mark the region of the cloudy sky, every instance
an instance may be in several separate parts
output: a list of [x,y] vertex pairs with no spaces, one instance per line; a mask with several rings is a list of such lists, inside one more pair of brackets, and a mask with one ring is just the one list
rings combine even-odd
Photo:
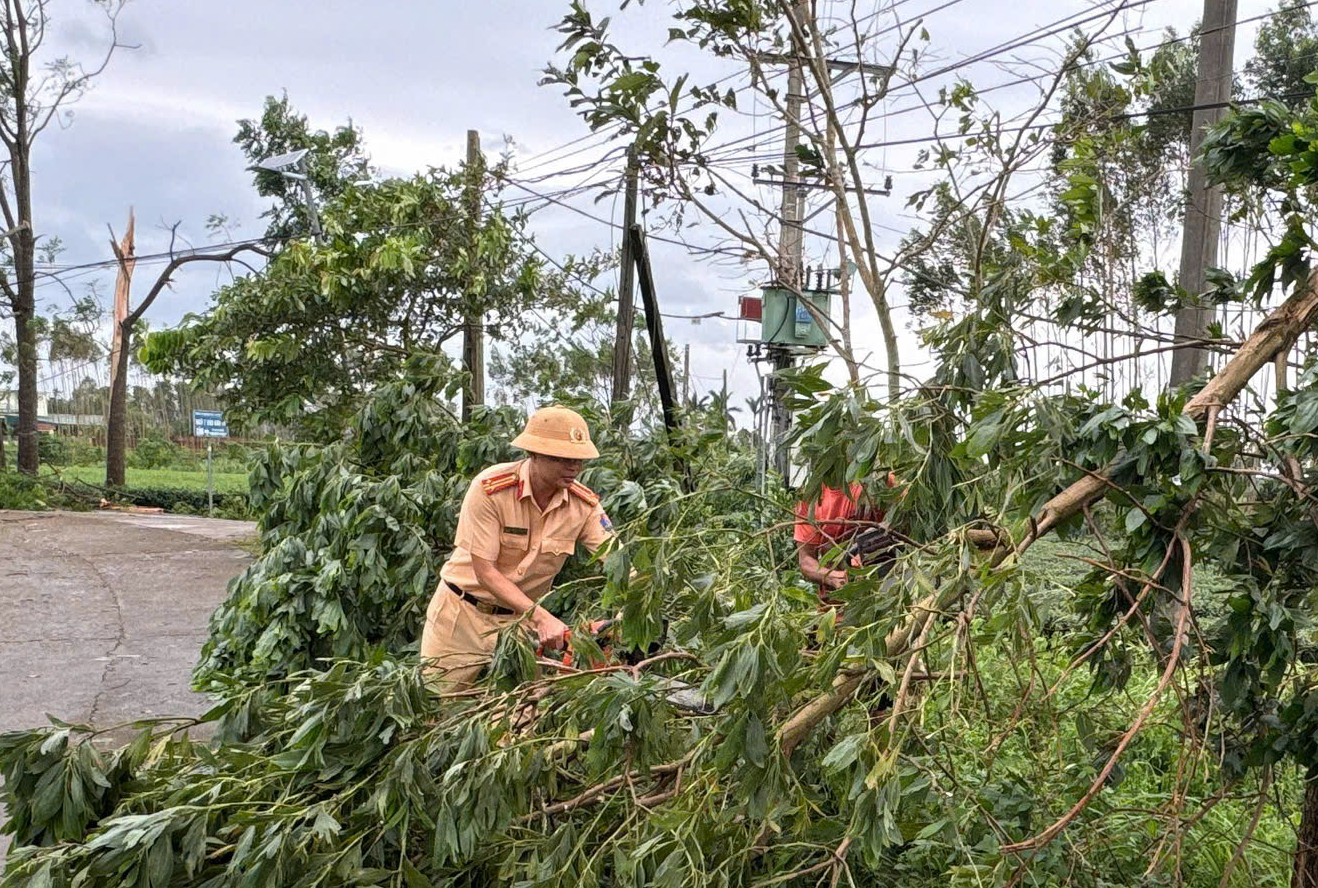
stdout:
[[[165,226],[178,220],[193,243],[206,243],[205,219],[214,212],[231,217],[236,238],[259,235],[261,209],[232,138],[236,119],[258,115],[265,95],[285,91],[317,127],[331,128],[350,119],[363,129],[369,151],[381,171],[401,173],[460,160],[467,128],[480,130],[486,150],[499,151],[510,138],[529,177],[574,167],[614,147],[593,138],[546,159],[546,153],[588,133],[557,91],[537,86],[539,72],[553,55],[557,36],[551,29],[568,5],[557,0],[375,0],[227,0],[131,0],[121,17],[121,38],[139,48],[118,53],[65,128],[43,137],[36,157],[34,183],[37,229],[64,241],[60,263],[76,264],[109,258],[107,223],[122,233],[128,206],[137,209],[139,255],[166,248]],[[1083,0],[959,0],[905,0],[870,3],[882,28],[923,16],[931,60],[958,61],[1070,16],[1082,18],[1101,8]],[[735,310],[736,295],[764,273],[759,267],[711,266],[677,247],[656,243],[653,253],[660,298],[672,315]],[[738,395],[754,394],[757,377],[736,338],[749,332],[733,322],[668,319],[666,332],[680,346],[692,343],[692,369],[698,389],[717,388],[725,368]],[[617,243],[612,229],[559,206],[534,215],[538,243],[553,256]],[[1185,32],[1199,18],[1200,4],[1189,0],[1131,0],[1112,31],[1130,31],[1137,45],[1151,44],[1165,25]],[[641,50],[660,51],[672,7],[656,0],[618,12],[618,0],[588,0],[588,7],[621,23],[618,40]],[[908,174],[918,145],[881,149],[871,162],[895,173],[896,194],[875,207],[883,214],[881,243],[892,244],[910,224],[904,199],[922,180]],[[94,58],[106,35],[86,0],[52,0],[55,43],[80,59]],[[175,323],[187,312],[204,310],[217,279],[214,268],[185,275],[149,314],[154,327]],[[960,70],[982,87],[1019,77],[1003,67],[1009,61],[1047,63],[1063,34]],[[717,141],[762,131],[774,125],[768,108],[747,94]],[[874,131],[887,140],[916,139],[933,131],[928,113],[900,113]],[[669,66],[695,68],[699,79],[734,73],[734,69],[683,51],[665,50]],[[552,190],[615,178],[621,164],[610,160],[595,170],[548,180],[537,187]],[[91,284],[108,296],[114,283],[108,271],[65,275],[75,295]],[[593,203],[588,193],[569,202],[602,218],[620,219],[622,201]],[[879,343],[873,313],[860,307],[855,318],[858,343]],[[1013,113],[1031,98],[1028,87],[994,93],[993,102]],[[48,281],[38,290],[50,310],[69,303],[64,287]],[[1267,12],[1271,4],[1249,0],[1240,3],[1240,19]],[[911,365],[920,366],[914,335],[900,317]],[[824,13],[843,15],[851,0],[819,0]],[[1237,36],[1238,59],[1247,52],[1256,26],[1248,25]],[[698,226],[684,233],[694,243],[712,243],[714,232]],[[890,100],[889,112],[909,107],[915,95]],[[773,150],[768,137],[751,150]],[[926,98],[941,84],[926,83]]]

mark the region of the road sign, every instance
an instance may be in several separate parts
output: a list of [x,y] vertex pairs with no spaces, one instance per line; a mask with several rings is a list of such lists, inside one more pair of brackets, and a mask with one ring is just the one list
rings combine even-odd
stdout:
[[193,410],[193,434],[197,437],[216,437],[225,438],[229,437],[229,430],[221,412],[215,411],[207,411]]

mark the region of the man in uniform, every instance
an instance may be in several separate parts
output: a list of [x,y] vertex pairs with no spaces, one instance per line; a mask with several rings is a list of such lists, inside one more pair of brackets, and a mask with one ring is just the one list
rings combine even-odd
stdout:
[[499,632],[523,618],[544,646],[552,648],[562,645],[568,627],[538,603],[579,541],[593,552],[614,534],[597,494],[575,480],[586,460],[599,456],[583,418],[572,410],[556,406],[536,410],[512,445],[528,453],[526,459],[490,466],[474,477],[460,509],[454,550],[440,572],[441,580],[429,604],[421,642],[421,657],[434,686],[440,691],[468,689],[492,658]]

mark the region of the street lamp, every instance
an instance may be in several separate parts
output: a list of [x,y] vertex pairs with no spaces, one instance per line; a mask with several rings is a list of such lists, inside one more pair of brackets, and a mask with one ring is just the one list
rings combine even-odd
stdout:
[[290,152],[274,156],[258,162],[256,166],[279,174],[287,178],[301,181],[312,234],[318,243],[323,243],[323,235],[308,172],[306,157],[309,153],[309,149],[300,149]]

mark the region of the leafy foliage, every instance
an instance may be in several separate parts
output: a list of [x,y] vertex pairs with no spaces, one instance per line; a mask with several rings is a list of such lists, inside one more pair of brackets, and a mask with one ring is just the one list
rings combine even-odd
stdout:
[[[1318,517],[1310,491],[1318,480],[1318,370],[1309,368],[1259,426],[1214,412],[1203,427],[1186,410],[1193,391],[1131,392],[1117,403],[1084,385],[1062,390],[1019,365],[1019,318],[1047,313],[1072,330],[1088,329],[1119,286],[1076,283],[1104,255],[1126,256],[1133,229],[1111,215],[1109,199],[1134,200],[1139,181],[1109,176],[1143,136],[1124,127],[1084,134],[1061,159],[1063,226],[1023,212],[947,245],[944,255],[964,303],[960,316],[933,311],[923,335],[937,368],[922,386],[879,403],[864,386],[830,387],[818,366],[791,374],[796,442],[809,471],[801,494],[859,479],[887,509],[906,545],[894,563],[856,570],[837,594],[843,612],[822,612],[794,569],[789,494],[771,479],[759,489],[749,441],[728,429],[726,405],[690,410],[673,436],[573,401],[588,413],[603,455],[582,478],[601,494],[624,542],[568,568],[551,605],[573,622],[580,670],[538,661],[518,630],[502,634],[489,675],[475,690],[437,699],[423,687],[411,649],[470,474],[502,457],[521,417],[510,409],[481,411],[463,428],[442,407],[460,381],[443,359],[417,354],[381,375],[328,444],[272,445],[251,473],[264,551],[217,612],[196,681],[219,697],[214,744],[147,736],[148,758],[123,753],[90,803],[62,790],[92,773],[78,751],[82,728],[19,732],[0,742],[7,803],[23,813],[24,842],[7,864],[4,887],[139,884],[763,886],[823,882],[913,886],[1287,883],[1290,821],[1272,793],[1290,803],[1318,764],[1312,599],[1318,584]],[[1313,107],[1264,106],[1229,119],[1206,143],[1214,174],[1240,192],[1269,193],[1288,216],[1288,238],[1245,285],[1223,276],[1216,301],[1268,300],[1278,274],[1288,287],[1308,270]],[[575,70],[615,78],[587,106],[650,122],[654,72],[601,45],[605,28],[573,7]],[[690,4],[692,28],[673,37],[729,41],[761,7]],[[606,659],[582,624],[621,612],[620,647],[662,650],[636,666]],[[1033,548],[1059,489],[1099,476],[1096,492],[1054,526],[1068,542]],[[1072,99],[1110,112],[1136,94],[1109,77],[1076,79]],[[1145,310],[1167,310],[1183,296],[1163,275],[1139,275]],[[700,716],[674,703],[678,680],[713,706]],[[994,527],[996,553],[977,553],[970,534]]]
[[[295,111],[286,92],[279,97],[266,96],[261,118],[240,120],[234,140],[252,164],[253,180],[258,196],[275,198],[276,202],[262,216],[269,220],[267,232],[273,239],[305,234],[311,231],[303,184],[278,172],[256,166],[260,161],[299,150],[307,150],[305,165],[313,196],[318,206],[340,197],[357,182],[368,179],[373,173],[361,131],[350,123],[336,128],[333,132],[312,129],[306,116]],[[211,227],[219,229],[228,223],[228,219],[213,218]]]
[[[179,327],[148,335],[140,359],[155,372],[185,377],[196,388],[219,392],[230,426],[248,430],[269,422],[280,428],[296,428],[312,441],[335,437],[359,406],[361,392],[398,377],[408,356],[417,351],[438,353],[471,314],[484,314],[490,340],[515,339],[530,325],[532,307],[545,311],[570,310],[578,303],[572,279],[588,274],[573,260],[547,272],[520,215],[506,215],[493,202],[499,170],[477,165],[459,172],[439,170],[364,186],[344,178],[326,189],[320,213],[326,241],[297,240],[279,251],[266,267],[219,290],[205,315],[188,315]],[[357,151],[355,137],[311,137],[315,165],[339,164],[337,150]],[[290,112],[282,105],[267,112],[282,121]],[[256,138],[246,125],[240,138]]]

